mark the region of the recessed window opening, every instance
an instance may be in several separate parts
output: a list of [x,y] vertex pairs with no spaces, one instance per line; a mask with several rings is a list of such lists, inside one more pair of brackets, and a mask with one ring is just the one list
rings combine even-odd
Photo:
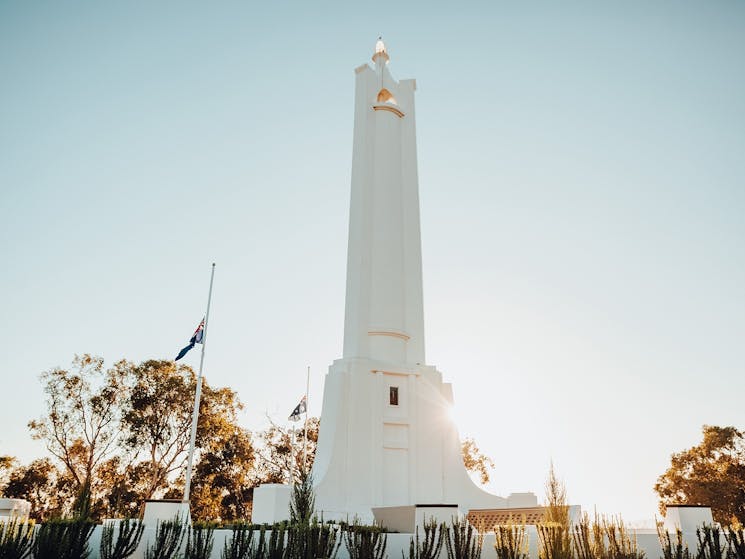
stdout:
[[399,398],[398,387],[392,386],[391,386],[389,390],[389,404],[392,406],[398,406],[399,404]]

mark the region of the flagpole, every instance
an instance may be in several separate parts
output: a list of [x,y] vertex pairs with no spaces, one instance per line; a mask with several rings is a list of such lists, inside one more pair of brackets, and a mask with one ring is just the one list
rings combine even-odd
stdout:
[[202,376],[207,336],[208,325],[213,284],[215,269],[215,263],[212,263],[211,274],[207,305],[204,327],[202,337],[202,345],[199,369],[196,388],[189,447],[189,452],[187,462],[186,478],[184,491],[183,502],[189,503],[191,478],[192,474],[193,458],[195,446],[198,418],[202,386]]
[[290,446],[291,450],[290,478],[290,485],[294,486],[295,483],[294,472],[296,464],[295,453],[295,430],[294,426],[290,428],[291,438],[291,442]]
[[308,473],[306,472],[307,464],[307,440],[308,410],[309,403],[308,399],[309,387],[310,365],[307,368],[306,384],[305,403],[305,412],[304,435],[303,462],[303,474]]

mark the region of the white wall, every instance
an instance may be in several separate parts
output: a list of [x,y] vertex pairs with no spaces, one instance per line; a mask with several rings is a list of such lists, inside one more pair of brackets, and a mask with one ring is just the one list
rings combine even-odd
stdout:
[[[647,559],[658,559],[663,556],[656,532],[652,530],[632,530],[631,533],[636,535],[638,547],[645,552]],[[411,534],[388,534],[387,545],[387,559],[398,559],[402,557],[401,553],[407,554]],[[211,559],[219,559],[225,541],[230,538],[231,530],[215,530],[214,544]],[[527,531],[529,542],[530,559],[538,559],[538,542],[536,530],[533,526],[528,526]],[[497,559],[494,547],[494,537],[492,533],[484,538],[482,559]],[[141,545],[131,559],[144,559],[144,553],[148,541],[154,537],[155,528],[146,528]],[[90,540],[92,550],[91,559],[100,559],[98,551],[101,534],[101,526],[97,526]],[[697,542],[695,532],[684,532],[684,538],[692,554],[696,554]],[[348,559],[349,557],[343,544],[336,559]],[[441,559],[445,559],[446,555],[443,547]]]

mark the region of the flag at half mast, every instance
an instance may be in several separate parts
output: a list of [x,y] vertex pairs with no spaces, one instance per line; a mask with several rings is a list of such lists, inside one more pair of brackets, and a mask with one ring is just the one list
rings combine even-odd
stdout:
[[181,349],[174,361],[177,361],[184,357],[195,345],[197,343],[203,343],[204,328],[205,324],[205,319],[203,319],[198,326],[190,340],[188,345]]
[[303,396],[298,405],[294,409],[288,418],[288,420],[296,422],[300,420],[301,414],[306,413],[307,409],[306,402],[306,396]]

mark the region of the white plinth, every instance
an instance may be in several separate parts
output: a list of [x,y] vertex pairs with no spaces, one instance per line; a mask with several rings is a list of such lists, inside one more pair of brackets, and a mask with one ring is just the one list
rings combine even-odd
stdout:
[[683,505],[668,505],[666,508],[666,514],[663,527],[668,531],[674,531],[678,529],[685,533],[689,532],[693,533],[703,524],[713,525],[713,518],[710,507]]
[[29,516],[31,508],[30,502],[22,499],[0,498],[0,518],[7,518],[11,517],[18,518],[24,518]]
[[191,524],[190,509],[189,504],[180,500],[146,500],[143,516],[143,523],[148,527],[155,527],[158,522],[169,521],[173,520],[177,518],[186,523]]
[[289,519],[289,506],[291,494],[291,487],[286,484],[263,484],[254,489],[251,521],[255,524],[271,524]]
[[442,504],[424,505],[417,505],[390,507],[376,507],[372,509],[375,521],[389,531],[409,534],[418,531],[422,534],[424,533],[424,525],[428,522],[445,523],[449,525],[453,520],[459,518],[458,506],[454,504],[450,505]]

